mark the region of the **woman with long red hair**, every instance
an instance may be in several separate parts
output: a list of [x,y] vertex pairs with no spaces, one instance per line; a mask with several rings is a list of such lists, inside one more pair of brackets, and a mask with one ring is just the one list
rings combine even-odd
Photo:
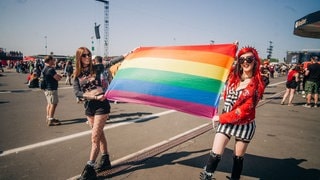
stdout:
[[[106,138],[103,130],[110,113],[110,106],[109,101],[105,98],[104,93],[102,81],[101,77],[104,67],[98,71],[98,66],[94,66],[92,60],[92,54],[88,48],[84,47],[79,47],[76,52],[76,61],[74,74],[74,81],[73,85],[75,96],[80,99],[84,100],[85,115],[86,115],[88,122],[92,129],[91,138],[91,148],[89,157],[89,161],[87,162],[83,171],[79,179],[82,180],[97,179],[97,173],[111,168],[111,163],[109,157],[108,147]],[[110,61],[110,63],[122,61],[129,53],[121,56],[116,57]],[[100,151],[102,155],[100,161],[96,167],[96,161]],[[108,78],[110,82],[112,78]]]
[[212,148],[209,154],[209,157],[203,172],[201,172],[200,177],[201,180],[211,180],[227,144],[233,135],[235,137],[235,141],[232,172],[231,179],[239,179],[242,171],[245,152],[255,132],[255,109],[264,92],[265,86],[260,73],[260,59],[256,50],[252,47],[245,47],[240,49],[237,55],[237,63],[231,71],[229,75],[224,94],[224,107],[222,113],[219,115],[215,115],[212,120],[214,125],[216,128],[216,132]]

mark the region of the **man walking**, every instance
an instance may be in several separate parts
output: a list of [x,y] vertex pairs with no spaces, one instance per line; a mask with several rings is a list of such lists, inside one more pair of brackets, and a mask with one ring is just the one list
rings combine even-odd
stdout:
[[46,110],[47,114],[47,122],[48,126],[54,126],[59,125],[61,124],[59,120],[55,118],[54,117],[55,112],[57,105],[59,101],[58,96],[58,81],[60,81],[62,77],[62,76],[58,74],[55,70],[55,61],[52,56],[46,56],[45,59],[45,66],[42,72],[45,83],[45,86],[44,93],[46,97],[47,102],[47,106]]
[[314,94],[314,107],[318,107],[318,101],[319,95],[318,97],[319,92],[320,78],[320,65],[318,62],[318,58],[317,56],[313,56],[312,58],[311,56],[311,64],[309,65],[308,66],[305,72],[306,81],[305,86],[305,90],[306,94],[307,104],[303,105],[305,107],[310,108],[311,106],[311,102],[312,94]]

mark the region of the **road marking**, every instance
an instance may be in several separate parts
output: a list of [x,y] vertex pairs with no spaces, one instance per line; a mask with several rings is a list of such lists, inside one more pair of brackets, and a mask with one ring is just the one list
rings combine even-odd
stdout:
[[[45,146],[73,139],[90,134],[91,134],[91,130],[87,130],[89,131],[85,131],[78,133],[74,134],[65,136],[63,137],[53,139],[28,145],[21,147],[8,150],[4,151],[0,154],[0,157],[5,156],[12,154],[17,153],[28,150]],[[175,110],[168,110],[166,111],[154,114],[144,116],[141,118],[135,119],[128,121],[115,124],[104,127],[104,130],[115,128],[120,126],[127,125],[141,121],[144,121],[148,119],[157,117],[165,115],[176,112]]]
[[[151,150],[158,148],[162,146],[178,139],[184,136],[188,135],[197,131],[198,130],[210,125],[211,127],[211,122],[207,123],[206,123],[194,128],[187,131],[181,133],[175,136],[169,138],[153,145],[147,147],[138,151],[127,155],[123,157],[118,159],[111,162],[112,166],[119,164],[120,164],[123,162],[125,162],[139,155],[141,155]],[[68,180],[74,180],[79,178],[80,176],[80,174],[79,174],[75,176],[67,179]],[[170,147],[169,149],[171,149]]]
[[270,84],[267,86],[273,86],[281,84],[286,83],[286,81],[280,81],[282,82],[272,83],[274,84]]

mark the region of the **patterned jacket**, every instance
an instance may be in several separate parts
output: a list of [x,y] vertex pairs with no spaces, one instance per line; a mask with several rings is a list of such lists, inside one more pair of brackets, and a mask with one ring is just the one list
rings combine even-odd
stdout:
[[[252,79],[249,83],[246,88],[244,88],[240,96],[233,106],[230,112],[226,112],[222,114],[220,114],[219,119],[220,123],[225,124],[225,123],[238,124],[247,124],[255,120],[255,110],[258,103],[260,99],[259,100],[257,89],[257,83]],[[224,94],[224,100],[226,99],[227,87],[226,90]]]

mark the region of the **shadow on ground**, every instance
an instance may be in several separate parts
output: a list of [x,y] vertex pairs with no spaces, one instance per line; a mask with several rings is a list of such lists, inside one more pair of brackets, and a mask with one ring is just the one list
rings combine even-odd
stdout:
[[[320,170],[316,169],[306,169],[299,166],[300,163],[307,161],[306,159],[287,158],[283,159],[272,158],[259,156],[250,154],[245,155],[244,167],[242,175],[250,177],[254,177],[258,178],[262,180],[281,180],[285,179],[296,180],[306,179],[311,180],[320,180]],[[131,165],[131,167],[118,173],[110,175],[109,177],[101,177],[101,179],[109,178],[115,176],[132,172],[143,169],[145,170],[151,168],[167,165],[173,165],[177,164],[195,167],[199,168],[199,173],[200,173],[205,164],[208,157],[208,153],[204,155],[199,156],[184,160],[179,161],[180,158],[187,157],[193,154],[198,153],[209,152],[209,148],[205,150],[190,152],[180,152],[165,154],[159,157],[152,157],[144,161],[127,163],[126,165]],[[232,168],[232,150],[226,149],[221,161],[218,166],[217,171],[226,173],[230,173]],[[125,165],[126,164],[121,164],[117,166]]]

